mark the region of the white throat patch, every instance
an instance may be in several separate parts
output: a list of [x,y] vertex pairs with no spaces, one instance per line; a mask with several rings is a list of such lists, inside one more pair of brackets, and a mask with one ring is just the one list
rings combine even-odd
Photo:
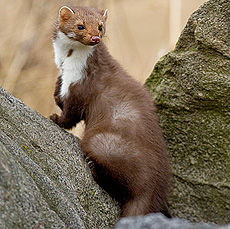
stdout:
[[[79,82],[83,77],[84,75],[84,70],[86,67],[86,62],[88,58],[92,53],[93,51],[93,47],[84,45],[78,41],[74,41],[70,39],[63,33],[59,31],[57,35],[57,37],[53,42],[54,51],[55,57],[55,62],[60,71],[62,79],[62,83],[60,92],[60,96],[63,97],[67,95],[68,95],[69,89],[70,84]],[[70,56],[68,57],[67,57],[70,50],[73,50]]]

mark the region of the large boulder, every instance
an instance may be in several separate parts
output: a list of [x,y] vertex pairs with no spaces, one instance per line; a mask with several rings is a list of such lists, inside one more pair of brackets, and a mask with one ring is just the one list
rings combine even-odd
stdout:
[[4,229],[23,228],[96,228],[109,228],[114,225],[118,216],[118,207],[114,201],[94,182],[84,156],[79,147],[79,140],[71,134],[61,129],[49,120],[29,108],[9,94],[4,89],[0,88],[0,228]]
[[174,187],[171,194],[170,205],[173,215],[193,221],[213,222],[222,224],[230,222],[230,0],[210,0],[194,13],[191,16],[184,30],[181,35],[174,51],[170,52],[157,63],[153,71],[146,84],[151,91],[158,108],[158,112],[166,140],[172,163],[174,179],[173,178]]

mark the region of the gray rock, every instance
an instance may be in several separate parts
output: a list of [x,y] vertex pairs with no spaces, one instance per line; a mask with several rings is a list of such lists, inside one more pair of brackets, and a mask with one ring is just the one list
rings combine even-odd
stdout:
[[185,218],[197,222],[212,222],[221,224],[230,222],[230,0],[210,0],[194,13],[191,16],[185,28],[180,37],[175,50],[169,53],[160,60],[156,65],[146,84],[151,91],[158,108],[158,112],[166,140],[172,163],[174,178],[173,182],[174,186],[170,201],[170,206],[173,215],[181,218]]
[[145,216],[125,218],[121,219],[116,225],[115,229],[230,229],[230,224],[225,226],[221,226],[202,223],[198,224],[193,224],[185,220],[177,219],[179,218],[169,219],[165,217],[161,214],[150,214],[146,216]]
[[110,228],[114,225],[118,215],[118,207],[114,201],[94,182],[84,156],[79,147],[79,140],[72,135],[61,129],[49,120],[43,117],[30,109],[21,102],[9,94],[4,89],[0,88],[0,229],[9,228],[9,229],[22,228],[49,228]]

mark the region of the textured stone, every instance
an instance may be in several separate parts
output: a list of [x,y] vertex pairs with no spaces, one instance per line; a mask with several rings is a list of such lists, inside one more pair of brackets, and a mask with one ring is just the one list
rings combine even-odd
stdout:
[[116,204],[94,181],[83,154],[79,147],[79,141],[77,138],[56,126],[55,124],[30,109],[21,102],[9,94],[4,89],[0,88],[0,228],[31,228],[37,225],[41,228],[110,228],[115,222],[118,216],[118,208]]
[[157,63],[153,71],[146,84],[151,91],[158,108],[158,112],[166,140],[172,163],[174,178],[173,182],[174,184],[170,201],[170,205],[173,215],[193,221],[215,222],[220,224],[230,222],[230,20],[230,0],[210,0],[194,13],[191,16],[184,30],[181,35],[174,51],[170,52]]
[[165,217],[161,214],[149,214],[149,215],[142,217],[143,216],[137,217],[123,218],[117,223],[115,229],[230,229],[230,225],[220,226],[212,224],[198,223],[200,224],[193,224],[185,220],[177,219],[179,218],[169,219]]

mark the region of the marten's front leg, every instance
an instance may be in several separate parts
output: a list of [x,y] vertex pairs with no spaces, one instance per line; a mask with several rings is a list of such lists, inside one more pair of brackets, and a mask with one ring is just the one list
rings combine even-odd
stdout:
[[61,76],[59,76],[57,80],[54,94],[54,98],[56,103],[59,107],[62,111],[63,109],[63,102],[61,98],[60,97],[60,89],[62,81]]
[[51,115],[50,118],[50,119],[62,128],[69,129],[70,129],[74,126],[79,122],[82,120],[82,113],[81,111],[76,109],[76,106],[75,108],[69,104],[63,104],[63,110],[60,116],[56,114]]

